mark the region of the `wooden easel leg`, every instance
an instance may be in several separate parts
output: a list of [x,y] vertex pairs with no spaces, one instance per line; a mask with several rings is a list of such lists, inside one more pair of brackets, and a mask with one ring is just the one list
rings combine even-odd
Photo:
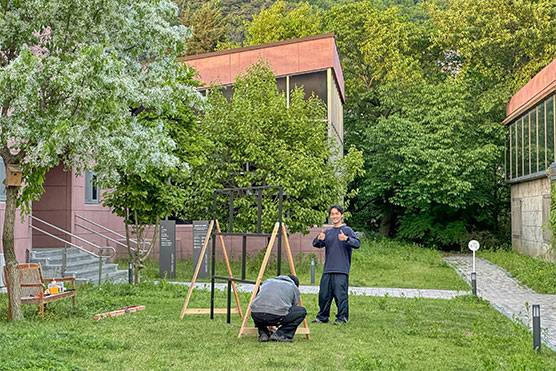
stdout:
[[[219,235],[224,257],[229,275],[230,278],[233,278],[233,275],[228,257],[227,252],[222,234]],[[243,318],[243,315],[239,298],[236,287],[235,282],[232,281],[231,283],[235,298],[240,317]],[[217,232],[221,233],[221,231],[218,220],[216,220],[216,224]]]
[[[283,223],[282,225],[282,232],[285,243],[286,251],[289,264],[291,273],[296,276],[297,276],[295,269],[293,257],[292,255],[288,237],[285,225]],[[308,323],[306,317],[303,321],[303,323],[304,327],[308,329]],[[310,334],[306,334],[307,339],[310,339]],[[300,295],[300,305],[302,305],[302,300]]]
[[250,312],[250,306],[256,295],[260,286],[261,282],[263,276],[269,259],[271,254],[272,248],[274,244],[278,231],[279,227],[279,223],[276,223],[274,228],[268,245],[266,251],[257,279],[253,290],[251,298],[248,305],[247,310],[242,323],[239,334],[238,333],[238,338],[242,338]]
[[209,227],[206,234],[204,243],[200,253],[200,257],[197,263],[192,280],[190,287],[187,294],[185,302],[180,315],[180,319],[183,319],[196,281],[197,276],[201,266],[204,254],[208,245],[209,238],[211,234],[214,224],[214,220],[211,220]]

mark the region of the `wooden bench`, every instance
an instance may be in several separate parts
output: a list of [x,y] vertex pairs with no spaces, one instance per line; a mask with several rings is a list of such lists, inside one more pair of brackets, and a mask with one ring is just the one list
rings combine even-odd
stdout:
[[[40,265],[35,263],[27,263],[19,265],[21,289],[21,304],[39,304],[39,316],[43,319],[44,308],[47,303],[53,302],[67,298],[72,298],[74,309],[76,306],[75,279],[72,277],[45,279],[43,278]],[[65,281],[71,281],[71,291],[66,291],[61,293],[47,295],[45,282],[51,282],[54,281],[60,282]],[[7,275],[7,268],[4,266],[4,274],[7,290],[9,296],[10,290],[10,284]],[[11,321],[12,316],[11,309],[11,304],[8,299],[8,317]]]

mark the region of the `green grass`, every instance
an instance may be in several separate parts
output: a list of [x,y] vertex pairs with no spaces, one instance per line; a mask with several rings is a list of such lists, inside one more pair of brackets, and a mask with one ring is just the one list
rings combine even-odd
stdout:
[[[179,314],[188,288],[163,282],[157,286],[147,282],[137,286],[104,284],[101,288],[85,285],[78,288],[78,309],[74,311],[69,300],[50,304],[44,320],[35,317],[36,307],[24,306],[27,320],[16,323],[7,323],[7,295],[0,295],[0,370],[38,369],[73,370],[247,370],[471,370],[481,369],[534,370],[556,369],[556,355],[545,347],[539,357],[532,349],[530,334],[493,309],[485,302],[470,296],[447,300],[384,298],[350,296],[350,324],[340,327],[327,324],[311,325],[311,341],[298,335],[294,344],[274,343],[258,343],[256,335],[247,335],[237,340],[240,322],[236,314],[232,319],[232,324],[225,324],[225,315],[219,315],[213,321],[206,315],[189,315],[179,321]],[[96,321],[91,318],[94,314],[133,304],[146,305],[146,310],[118,317]],[[193,293],[190,307],[208,307],[209,292],[198,290]],[[317,295],[303,295],[304,303],[312,320],[317,311]],[[224,307],[225,293],[217,293],[217,306]],[[245,309],[249,294],[240,294]]]
[[[469,286],[443,261],[441,252],[434,250],[423,248],[418,245],[392,240],[382,239],[376,241],[364,240],[360,250],[353,250],[350,278],[350,285],[355,286],[406,288],[459,290],[469,290]],[[299,256],[294,264],[302,285],[311,285],[310,269],[311,256]],[[192,260],[176,260],[176,281],[188,281],[192,279],[194,269]],[[261,265],[264,251],[255,256],[250,258],[246,266],[246,279],[255,280]],[[158,262],[150,259],[143,270],[143,276],[155,279],[159,277],[159,269]],[[276,274],[276,259],[272,258],[265,272],[265,278],[270,277]],[[241,262],[232,260],[231,265],[235,277],[241,277]],[[228,275],[225,263],[221,261],[216,264],[216,275]],[[316,270],[316,286],[322,273],[323,263],[317,263]],[[282,265],[282,274],[290,274],[288,263],[284,261]],[[120,269],[127,269],[126,261],[120,261]]]
[[529,256],[521,254],[515,251],[498,251],[494,252],[485,250],[486,251],[479,251],[477,256],[484,258],[501,267],[508,271],[511,275],[524,285],[534,290],[539,293],[548,294],[556,294],[556,264],[544,261],[539,258],[533,258]]

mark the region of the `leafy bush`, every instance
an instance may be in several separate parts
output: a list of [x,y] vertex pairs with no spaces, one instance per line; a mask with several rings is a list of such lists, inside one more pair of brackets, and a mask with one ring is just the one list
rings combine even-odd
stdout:
[[460,241],[460,245],[461,251],[468,252],[468,242],[473,239],[479,241],[481,250],[502,251],[511,251],[511,244],[508,238],[501,238],[490,231],[478,231],[463,235]]

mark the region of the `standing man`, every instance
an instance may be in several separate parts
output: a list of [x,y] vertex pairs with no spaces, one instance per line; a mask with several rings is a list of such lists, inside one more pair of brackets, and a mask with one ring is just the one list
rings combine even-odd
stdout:
[[320,233],[313,241],[313,246],[317,248],[321,248],[325,247],[325,262],[323,272],[320,283],[319,296],[319,304],[320,310],[313,323],[329,323],[330,308],[333,298],[338,308],[334,324],[344,324],[348,322],[349,315],[348,298],[349,277],[352,249],[356,249],[360,247],[361,242],[353,230],[342,222],[344,211],[340,205],[336,204],[329,207],[329,216],[333,224],[333,228],[325,231],[322,229]]
[[[268,279],[263,282],[257,295],[251,304],[251,315],[258,330],[259,334],[259,342],[265,342],[271,340],[282,342],[292,342],[297,328],[306,316],[306,309],[299,305],[300,295],[298,278],[293,275],[282,275]],[[271,332],[267,326],[279,326],[276,332]]]

